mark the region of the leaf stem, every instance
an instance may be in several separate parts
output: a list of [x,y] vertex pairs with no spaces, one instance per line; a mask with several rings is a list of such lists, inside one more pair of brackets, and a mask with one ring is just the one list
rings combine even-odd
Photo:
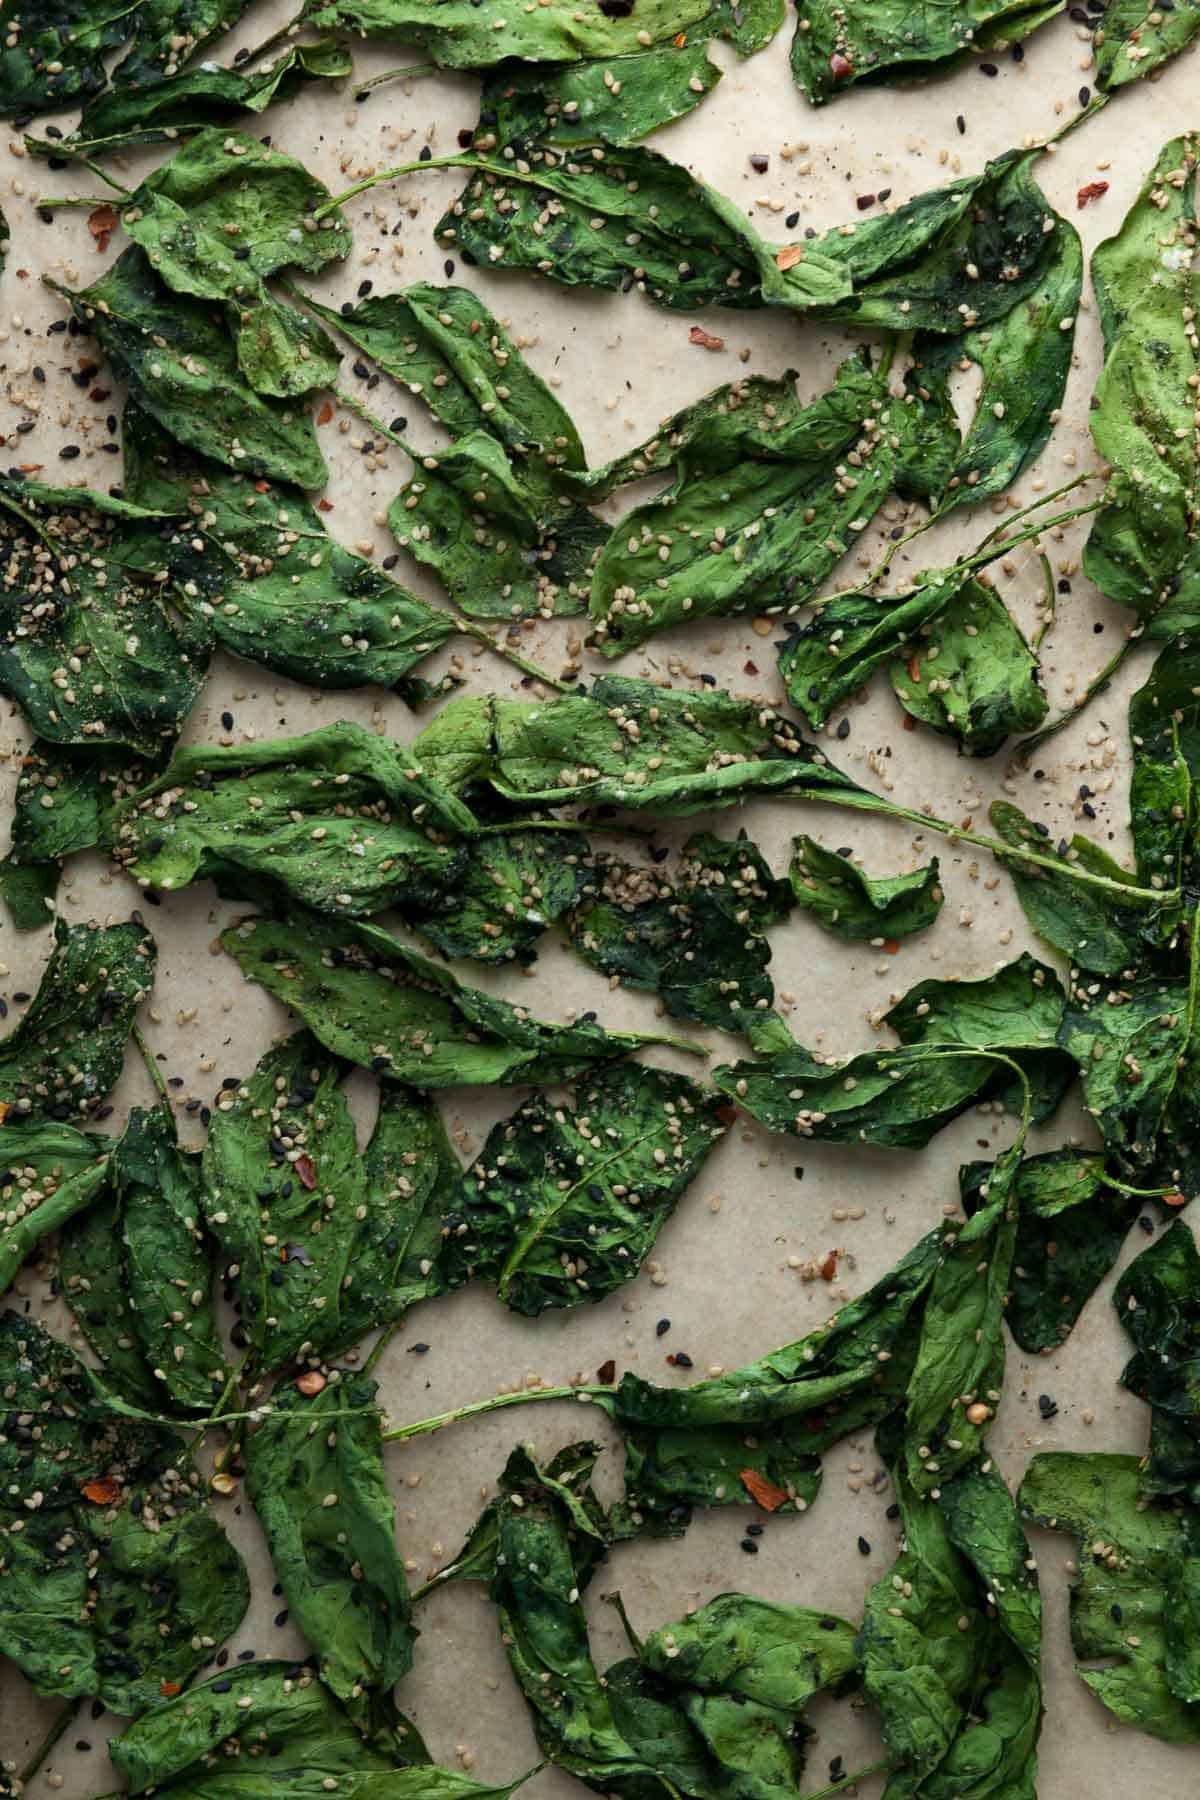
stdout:
[[[131,1028],[131,1036],[162,1102],[171,1110],[171,1096],[160,1068],[139,1024],[135,1021]],[[170,1116],[174,1118],[173,1109]]]
[[889,1759],[883,1759],[845,1776],[839,1781],[804,1797],[804,1800],[830,1800],[834,1796],[843,1795],[858,1782],[878,1773],[887,1773],[894,1767]]
[[570,1399],[589,1401],[598,1395],[612,1393],[611,1388],[595,1386],[562,1386],[549,1388],[523,1390],[513,1394],[503,1394],[472,1403],[426,1419],[410,1423],[383,1434],[383,1442],[399,1442],[440,1430],[463,1419],[512,1406],[545,1401]]
[[1127,1184],[1111,1174],[1106,1168],[1103,1173],[1104,1184],[1127,1196],[1141,1198],[1162,1198],[1179,1192],[1177,1185],[1172,1185],[1150,1189],[1141,1188]]
[[36,1776],[50,1752],[69,1728],[78,1711],[79,1703],[78,1699],[69,1702],[60,1713],[44,1738],[18,1773],[17,1779],[20,1784],[26,1784]]
[[383,1354],[392,1340],[404,1324],[406,1315],[402,1314],[381,1331],[361,1370],[362,1375],[368,1377],[372,1375]]
[[240,73],[294,37],[306,20],[307,9],[303,9],[284,25],[280,27],[261,43],[244,54],[235,53],[232,64],[233,73]]
[[1091,680],[1070,709],[1066,710],[1016,746],[1015,754],[1022,764],[1026,764],[1032,752],[1044,742],[1077,719],[1092,699],[1107,688],[1112,677],[1128,657],[1140,638],[1139,634],[1128,637]]
[[643,1642],[636,1632],[629,1618],[620,1591],[614,1591],[602,1596],[603,1600],[614,1607],[627,1639],[635,1654],[641,1657],[643,1650]]
[[39,197],[35,202],[35,211],[44,212],[72,209],[86,209],[90,211],[102,206],[111,204],[109,196],[99,196],[74,195],[62,197]]
[[491,166],[477,156],[456,154],[441,158],[429,158],[395,166],[362,179],[315,211],[312,216],[318,221],[361,193],[405,175],[454,167],[483,168]]
[[356,100],[376,89],[393,81],[425,75],[438,72],[438,65],[431,63],[423,65],[416,65],[388,70],[363,83],[354,90]]

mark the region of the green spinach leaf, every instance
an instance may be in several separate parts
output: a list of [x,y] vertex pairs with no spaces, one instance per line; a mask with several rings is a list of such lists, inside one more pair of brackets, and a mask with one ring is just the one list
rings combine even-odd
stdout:
[[1113,1293],[1119,1319],[1137,1348],[1121,1374],[1122,1383],[1152,1408],[1150,1451],[1143,1466],[1142,1487],[1153,1495],[1183,1495],[1194,1505],[1200,1504],[1200,1365],[1196,1353],[1200,1340],[1200,1256],[1188,1225],[1180,1219],[1126,1268]]
[[396,899],[408,922],[448,957],[464,957],[487,963],[516,961],[526,966],[535,959],[537,939],[573,906],[590,875],[588,842],[581,834],[514,830],[469,840],[452,881],[441,895],[422,902],[418,896],[400,895]]
[[92,756],[81,757],[53,743],[36,740],[22,759],[22,771],[17,782],[11,826],[12,842],[7,856],[0,863],[0,889],[17,931],[36,930],[46,925],[54,907],[62,860],[74,852],[92,847],[100,840],[102,811],[100,773]]
[[824,848],[806,834],[794,839],[789,878],[795,904],[815,917],[828,931],[849,941],[901,939],[934,923],[944,902],[937,859],[905,875],[872,877],[848,858]]
[[1007,41],[1018,41],[1062,10],[1063,0],[970,0],[950,8],[875,0],[808,0],[791,46],[791,73],[812,105],[830,101],[859,81],[903,79],[938,71],[938,65],[965,58],[997,36]]
[[[42,1238],[64,1227],[77,1213],[86,1209],[105,1183],[109,1139],[80,1132],[70,1125],[45,1122],[0,1137],[0,1281],[0,1293],[6,1290]],[[12,1162],[5,1160],[11,1150]]]
[[1175,0],[1170,9],[1141,11],[1135,0],[1112,0],[1096,32],[1096,86],[1101,92],[1112,93],[1132,81],[1150,76],[1200,34],[1200,0]]
[[995,590],[979,579],[967,578],[948,599],[934,622],[925,623],[909,656],[891,665],[892,686],[907,714],[956,739],[973,755],[991,755],[1010,736],[1034,729],[1045,717],[1049,705],[1040,684],[1038,659]]

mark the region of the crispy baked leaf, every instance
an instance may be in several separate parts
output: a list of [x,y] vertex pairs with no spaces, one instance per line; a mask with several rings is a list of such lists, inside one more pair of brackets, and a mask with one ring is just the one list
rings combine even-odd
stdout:
[[1171,8],[1152,8],[1149,13],[1141,11],[1135,0],[1111,0],[1095,34],[1096,56],[1096,87],[1102,92],[1112,92],[1134,80],[1149,76],[1192,41],[1200,31],[1200,0],[1175,0]]
[[93,331],[117,373],[129,381],[131,395],[179,442],[243,473],[289,481],[310,489],[323,486],[328,475],[306,408],[257,394],[239,374],[233,342],[209,302],[172,292],[157,277],[144,251],[133,245],[94,286],[73,292],[58,286],[83,324]]
[[1190,1120],[1194,1115],[1195,1091],[1187,1054],[1192,1038],[1195,1004],[1194,980],[1184,967],[1175,975],[1144,974],[1113,987],[1108,982],[1075,984],[1063,1017],[1059,1040],[1079,1065],[1087,1109],[1094,1117],[1112,1161],[1138,1186],[1151,1186],[1160,1179],[1193,1192],[1200,1173],[1192,1146]]
[[625,1739],[678,1791],[705,1800],[726,1794],[761,1800],[799,1791],[810,1727],[802,1716],[809,1701],[822,1690],[846,1688],[856,1671],[855,1628],[835,1616],[725,1592],[676,1623],[652,1632],[635,1655],[610,1668],[604,1677],[614,1718]]
[[247,1491],[262,1525],[288,1608],[318,1658],[320,1679],[343,1701],[358,1697],[364,1689],[389,1691],[411,1665],[415,1636],[407,1583],[397,1542],[394,1510],[384,1471],[380,1412],[375,1404],[376,1384],[365,1377],[336,1372],[320,1393],[310,1399],[291,1384],[276,1390],[269,1415],[246,1443]]
[[81,1133],[69,1125],[46,1122],[0,1135],[0,1294],[7,1289],[38,1243],[51,1232],[61,1230],[76,1214],[86,1209],[104,1184],[110,1141],[102,1136]]
[[[1066,1148],[1024,1158],[1016,1174],[1017,1233],[1004,1320],[1021,1348],[1031,1354],[1054,1349],[1068,1336],[1087,1301],[1116,1261],[1128,1230],[1139,1210],[1139,1200],[1106,1184],[1102,1156]],[[994,1164],[974,1161],[959,1168],[959,1181],[964,1210],[971,1216],[982,1207]]]
[[[1149,888],[1185,889],[1190,898],[1195,776],[1200,772],[1200,707],[1195,689],[1200,683],[1200,652],[1185,639],[1159,654],[1145,683],[1130,697],[1127,720],[1132,752],[1129,796],[1131,829],[1138,880]],[[1155,939],[1145,927],[1141,935],[1151,942],[1169,939],[1183,914],[1177,903],[1166,903],[1160,919],[1154,921]]]
[[0,867],[0,889],[16,929],[24,931],[45,927],[53,908],[62,858],[95,845],[100,838],[102,805],[100,776],[95,753],[81,756],[52,743],[36,740],[24,756],[17,783],[11,824],[12,844]]
[[[484,77],[479,109],[502,144],[539,136],[558,148],[595,142],[596,137],[621,148],[643,141],[653,130],[691,112],[720,81],[723,72],[707,57],[707,33],[689,33],[686,44],[632,51],[619,56],[573,62],[558,67],[507,65]],[[779,0],[759,0],[738,10],[744,31],[733,36],[740,55],[748,54],[771,36],[784,16]],[[729,7],[727,16],[732,25],[734,9]]]
[[806,834],[793,839],[793,854],[788,872],[795,904],[815,917],[829,931],[850,941],[903,938],[934,923],[944,902],[937,858],[910,873],[893,876],[871,877],[847,857],[825,849]]
[[437,839],[448,831],[471,832],[476,822],[462,802],[425,777],[410,751],[355,724],[344,721],[299,737],[221,747],[206,744],[182,747],[162,775],[145,790],[114,806],[109,827],[117,859],[143,884],[173,890],[209,876],[237,890],[240,875],[269,878],[295,898],[325,912],[354,916],[381,911],[405,894],[430,904],[453,882],[464,860],[461,850]]
[[169,611],[156,587],[127,568],[131,542],[153,516],[140,507],[83,489],[67,490],[11,481],[0,495],[0,540],[8,577],[0,607],[0,690],[19,702],[36,733],[49,743],[90,747],[122,746],[150,757],[164,752],[177,735],[206,677],[210,633],[203,626],[183,623]]
[[544,494],[542,479],[526,480],[523,467],[510,461],[503,446],[485,431],[468,431],[446,449],[420,456],[412,477],[391,502],[387,519],[397,542],[418,561],[433,568],[460,609],[471,617],[502,618],[570,616],[585,610],[592,562],[609,531],[586,507]]
[[907,1395],[904,1451],[909,1481],[918,1497],[928,1495],[964,1472],[982,1455],[988,1422],[973,1423],[969,1410],[977,1400],[993,1412],[1003,1385],[1006,1349],[1002,1327],[1016,1241],[1018,1206],[1015,1183],[1024,1144],[1020,1141],[996,1158],[980,1191],[981,1204],[949,1244],[933,1278],[924,1311],[920,1341]]
[[1200,1260],[1190,1228],[1181,1218],[1125,1269],[1112,1296],[1119,1319],[1137,1348],[1122,1372],[1120,1381],[1152,1408],[1149,1457],[1143,1463],[1142,1486],[1150,1495],[1184,1495],[1193,1505],[1200,1504],[1200,1365],[1196,1353],[1200,1340]]
[[547,703],[512,702],[492,697],[464,697],[444,708],[413,746],[423,765],[434,778],[456,791],[485,778],[504,799],[523,805],[612,805],[678,816],[734,803],[747,791],[795,788],[851,793],[861,791],[797,735],[794,725],[768,706],[737,700],[719,690],[691,694],[659,687],[653,682],[609,675],[596,678],[588,695],[566,695]]
[[673,886],[663,866],[633,866],[613,856],[597,860],[590,890],[568,918],[570,944],[587,963],[627,987],[659,992],[667,1011],[677,1018],[702,1022],[730,1031],[747,1030],[774,1002],[774,988],[766,969],[772,952],[763,929],[784,917],[792,902],[788,883],[776,880],[756,847],[746,839],[725,840],[705,832],[690,838],[681,851]]
[[402,1090],[384,1092],[373,1134],[364,1154],[358,1149],[354,1124],[339,1083],[342,1068],[303,1030],[265,1054],[251,1075],[226,1095],[215,1115],[203,1155],[203,1210],[209,1228],[237,1273],[235,1281],[243,1328],[263,1367],[276,1367],[299,1357],[333,1354],[445,1285],[433,1264],[441,1245],[440,1219],[458,1178],[458,1166],[433,1109]]
[[1075,1065],[1057,1046],[1056,1034],[1063,1016],[1064,995],[1054,971],[1025,955],[978,982],[921,982],[884,1016],[903,1041],[901,1049],[864,1052],[847,1060],[819,1059],[802,1046],[786,1047],[762,1059],[717,1067],[712,1078],[724,1093],[773,1130],[832,1141],[919,1149],[953,1117],[985,1098],[999,1097],[1009,1110],[1020,1111],[1024,1087],[1011,1064],[1018,1065],[1030,1087],[1031,1115],[1037,1121],[1051,1114],[1073,1077]]
[[938,731],[956,738],[971,755],[991,755],[1009,736],[1034,729],[1045,717],[1049,704],[1039,682],[1039,661],[994,588],[968,577],[947,599],[934,622],[927,622],[909,654],[891,664],[892,686],[907,713]]
[[[345,1708],[309,1668],[286,1662],[262,1661],[249,1666],[238,1665],[153,1708],[110,1743],[110,1755],[135,1796],[153,1788],[180,1800],[230,1800],[247,1793],[247,1785],[281,1786],[300,1800],[321,1800],[325,1779],[337,1780],[341,1793],[379,1800],[417,1800],[424,1792],[439,1800],[476,1800],[508,1790],[487,1790],[429,1765],[427,1753],[414,1727],[387,1702],[375,1701],[368,1714]],[[230,1744],[247,1753],[236,1757],[225,1750]],[[266,1744],[271,1761],[257,1762]]]
[[472,837],[464,847],[465,856],[445,892],[422,903],[419,896],[399,895],[396,902],[410,924],[446,955],[490,963],[516,961],[524,965],[534,962],[538,937],[574,905],[590,875],[588,842],[581,834],[533,829]]
[[1071,1590],[1071,1638],[1080,1665],[1105,1660],[1103,1668],[1076,1666],[1080,1678],[1116,1718],[1171,1743],[1200,1742],[1200,1709],[1181,1700],[1172,1689],[1175,1649],[1172,1640],[1179,1617],[1182,1562],[1194,1559],[1185,1547],[1185,1514],[1145,1504],[1139,1477],[1140,1460],[1132,1455],[1065,1453],[1041,1453],[1031,1460],[1017,1495],[1022,1515],[1041,1527],[1070,1532],[1077,1540],[1081,1573]]
[[740,1369],[681,1388],[660,1388],[627,1372],[613,1394],[595,1400],[624,1433],[626,1453],[626,1503],[636,1522],[654,1533],[676,1535],[684,1529],[695,1506],[746,1504],[743,1472],[758,1475],[789,1495],[781,1510],[805,1510],[820,1488],[820,1454],[849,1434],[870,1428],[903,1400],[917,1348],[917,1322],[943,1251],[943,1233],[934,1231],[925,1237],[878,1283],[802,1339]]
[[332,922],[296,908],[284,921],[259,918],[228,928],[221,940],[247,978],[258,982],[296,1012],[331,1053],[374,1070],[383,1078],[421,1089],[494,1084],[547,1085],[574,1079],[598,1063],[614,1060],[648,1044],[670,1041],[651,1034],[608,1031],[586,1017],[571,1025],[554,1025],[531,1016],[524,1008],[464,984],[450,969],[377,926],[349,921]]
[[171,69],[215,37],[232,28],[247,10],[248,0],[174,0],[144,0],[127,14],[133,29],[133,42],[112,73],[113,86],[122,88],[151,83]]
[[574,63],[584,59],[611,59],[638,52],[648,42],[661,45],[685,33],[691,42],[717,35],[729,37],[743,56],[767,42],[782,21],[783,10],[776,0],[751,0],[744,10],[706,0],[643,0],[635,14],[612,8],[562,13],[554,8],[515,13],[494,3],[473,7],[464,0],[446,0],[433,12],[416,0],[318,0],[309,11],[310,22],[321,29],[349,28],[364,37],[391,36],[418,47],[442,68],[488,68],[505,59],[534,64]]
[[126,492],[146,505],[187,517],[143,534],[137,564],[151,573],[168,572],[176,604],[200,616],[217,639],[231,652],[310,686],[347,689],[373,683],[403,689],[411,669],[455,633],[453,620],[332,539],[308,496],[290,484],[267,485],[185,453],[133,399],[122,416]]
[[68,109],[98,92],[105,85],[103,59],[128,36],[127,7],[114,7],[102,0],[49,0],[32,14],[17,0],[6,0],[0,12],[4,48],[0,48],[0,113],[33,116],[41,112]]
[[427,406],[436,418],[457,436],[479,429],[496,437],[525,470],[532,484],[552,486],[558,469],[584,470],[585,460],[581,440],[570,415],[524,358],[498,320],[470,289],[417,283],[396,293],[372,295],[346,310],[328,308],[305,294],[304,302]]
[[[1113,468],[1103,508],[1094,523],[1084,550],[1084,572],[1109,598],[1131,608],[1153,636],[1167,640],[1200,624],[1200,466],[1194,443],[1195,378],[1200,371],[1200,354],[1187,317],[1200,298],[1194,255],[1197,229],[1197,138],[1189,134],[1168,141],[1119,231],[1096,249],[1091,268],[1105,344],[1105,363],[1094,393],[1089,420],[1097,451]],[[1139,16],[1136,45],[1125,32],[1125,48],[1152,53],[1172,32],[1200,30],[1200,3],[1183,0],[1155,26]],[[1107,10],[1104,23],[1106,45],[1120,43],[1127,5]],[[1123,58],[1110,48],[1098,68],[1109,67],[1117,79]]]
[[573,1554],[580,1587],[585,1586],[598,1563],[604,1558],[612,1532],[611,1515],[606,1515],[590,1484],[601,1446],[588,1440],[565,1445],[543,1466],[536,1463],[527,1449],[520,1446],[511,1452],[497,1482],[497,1492],[487,1501],[458,1554],[432,1577],[428,1585],[443,1585],[455,1580],[491,1581],[496,1572],[502,1516],[515,1505],[522,1506],[530,1499],[546,1503],[548,1510],[557,1508],[571,1534]]
[[234,118],[244,112],[259,113],[276,100],[292,96],[311,80],[339,80],[352,72],[350,53],[333,38],[288,46],[273,62],[252,73],[244,74],[209,63],[133,87],[112,87],[85,106],[77,131],[64,140],[26,138],[30,150],[41,156],[106,155],[133,145],[172,140]]
[[636,1276],[657,1235],[724,1132],[718,1097],[685,1077],[631,1062],[598,1071],[576,1089],[571,1105],[538,1095],[493,1128],[474,1164],[463,1174],[459,1197],[447,1208],[444,1267],[450,1283],[480,1278],[495,1284],[498,1298],[515,1311],[534,1316],[546,1309],[602,1299]]
[[[1092,840],[1077,834],[1066,844],[1056,846],[1044,828],[1007,801],[996,801],[989,810],[990,821],[1000,838],[1017,848],[1026,845],[1041,857],[1061,860],[1063,876],[1039,866],[1011,861],[1006,865],[1027,920],[1040,937],[1085,970],[1113,976],[1140,959],[1145,949],[1168,935],[1178,908],[1121,901],[1120,886],[1136,887],[1138,877],[1122,867]],[[1111,892],[1077,881],[1070,874],[1075,867],[1117,884]]]
[[[782,419],[742,414],[744,432],[732,433],[729,413],[712,415],[712,435],[699,427],[675,456],[676,480],[667,491],[624,515],[613,528],[595,569],[589,604],[597,645],[606,656],[620,656],[671,624],[807,601],[864,528],[895,482],[896,460],[886,380],[860,356],[843,363],[832,387],[809,406]],[[845,480],[847,456],[855,460],[852,480]]]
[[898,4],[885,0],[808,0],[790,49],[793,77],[812,105],[828,102],[860,80],[911,79],[984,47],[992,36],[1016,42],[1062,10],[1063,0],[970,0],[952,7]]
[[1040,1723],[1040,1611],[1037,1581],[1012,1498],[998,1475],[972,1470],[947,1482],[937,1500],[914,1493],[906,1476],[898,1418],[879,1436],[890,1465],[903,1524],[902,1548],[894,1565],[867,1595],[860,1645],[865,1689],[881,1712],[885,1740],[895,1761],[885,1792],[889,1800],[969,1794],[1000,1800],[1032,1800],[1036,1792],[1036,1746]]
[[945,513],[964,503],[975,504],[1004,492],[1042,451],[1052,431],[1055,411],[1061,405],[1074,347],[1074,324],[1082,288],[1083,256],[1078,232],[1067,220],[1057,216],[1049,254],[1043,258],[1037,287],[985,328],[968,332],[959,338],[920,337],[913,348],[918,369],[914,379],[923,386],[940,384],[963,355],[980,368],[981,386],[974,416],[955,458],[937,486],[938,511]]
[[153,940],[141,925],[69,926],[59,919],[55,924],[55,945],[33,1000],[19,1023],[0,1042],[0,1102],[5,1106],[7,1131],[29,1122],[86,1118],[98,1107],[121,1073],[125,1045],[137,1007],[153,985],[156,952]]
[[32,1321],[4,1311],[0,1316],[0,1385],[11,1413],[36,1417],[39,1432],[9,1428],[0,1437],[0,1648],[42,1694],[97,1697],[117,1713],[138,1713],[157,1700],[162,1682],[185,1683],[211,1653],[241,1622],[250,1595],[243,1561],[188,1483],[178,1442],[153,1425],[124,1416],[93,1374]]

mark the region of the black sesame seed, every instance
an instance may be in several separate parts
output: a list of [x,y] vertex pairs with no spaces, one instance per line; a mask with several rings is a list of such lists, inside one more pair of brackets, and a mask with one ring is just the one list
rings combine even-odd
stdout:
[[860,1535],[857,1540],[857,1547],[860,1554],[865,1557],[871,1555],[871,1546],[869,1541],[864,1537]]
[[1081,107],[1085,108],[1090,104],[1091,94],[1090,88],[1085,84],[1079,88],[1078,95],[1079,103]]
[[408,421],[406,417],[397,417],[392,420],[390,426],[390,430],[395,433],[402,433],[407,429]]
[[1155,1225],[1152,1219],[1146,1215],[1140,1215],[1138,1221],[1139,1226],[1146,1235],[1153,1235],[1155,1229]]
[[671,1328],[671,1322],[669,1318],[662,1318],[657,1321],[655,1328],[655,1335],[660,1338],[666,1334]]
[[966,121],[964,115],[960,114],[956,116],[956,127],[959,135],[965,135],[966,131]]
[[287,1608],[274,1615],[274,1625],[277,1627],[282,1627],[286,1625],[290,1618],[290,1612]]
[[455,272],[455,264],[453,260],[449,258],[444,261],[444,275],[446,279],[452,278]]
[[693,1360],[687,1352],[676,1352],[674,1358],[675,1366],[686,1369],[694,1367]]
[[997,65],[990,63],[982,63],[978,66],[980,71],[985,77],[993,78],[997,76],[999,72]]
[[1012,45],[1011,51],[1012,59],[1015,63],[1020,63],[1024,61],[1025,53],[1024,46],[1019,43]]
[[746,1537],[741,1540],[740,1548],[746,1553],[754,1555],[758,1554],[759,1548],[758,1544],[750,1537]]
[[786,216],[785,223],[785,227],[790,230],[795,229],[798,224],[800,215],[798,211],[794,211]]
[[1113,1602],[1110,1607],[1110,1614],[1114,1622],[1120,1624],[1123,1618],[1122,1609],[1119,1603]]
[[69,444],[62,447],[59,452],[59,456],[61,460],[73,460],[78,458],[81,454],[81,450],[79,446]]
[[843,741],[849,737],[851,728],[849,719],[844,717],[839,723],[836,730],[836,735],[838,739]]
[[371,293],[373,286],[373,281],[369,279],[365,279],[359,283],[357,291],[358,298],[362,299],[367,297]]
[[889,1521],[893,1521],[899,1518],[901,1513],[901,1509],[898,1503],[891,1503],[886,1510],[886,1517]]
[[427,1342],[422,1341],[414,1343],[408,1347],[408,1353],[419,1354],[423,1355],[429,1351],[430,1346]]
[[1039,1394],[1037,1403],[1042,1419],[1048,1421],[1057,1416],[1058,1408],[1052,1397],[1047,1394]]

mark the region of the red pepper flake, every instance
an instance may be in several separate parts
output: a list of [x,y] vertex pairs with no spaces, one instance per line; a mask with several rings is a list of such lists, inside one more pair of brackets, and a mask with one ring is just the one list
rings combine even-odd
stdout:
[[118,225],[118,217],[114,207],[110,205],[103,205],[95,208],[88,216],[88,228],[96,243],[97,251],[102,254],[107,250],[112,234]]
[[772,1513],[788,1502],[791,1497],[785,1490],[780,1488],[752,1469],[745,1469],[739,1472],[739,1479],[752,1498],[763,1510]]
[[0,1126],[2,1126],[11,1108],[9,1102],[0,1102]]
[[672,40],[672,45],[677,49],[683,49],[687,42],[686,33],[681,31]]
[[314,1397],[322,1392],[327,1384],[326,1378],[320,1371],[310,1370],[296,1378],[294,1385],[301,1394],[307,1397]]
[[113,1477],[92,1478],[82,1486],[82,1492],[85,1498],[99,1506],[114,1506],[121,1500],[121,1486]]
[[334,508],[332,502],[322,497],[318,502],[318,510],[322,512],[331,512]]
[[43,469],[45,465],[40,464],[27,464],[19,465],[20,472],[25,474],[37,472]]
[[902,729],[907,732],[914,732],[917,728],[917,721],[911,715],[905,714],[902,720]]
[[603,1385],[611,1385],[615,1380],[616,1367],[614,1359],[610,1358],[603,1363],[596,1371],[596,1380]]
[[268,494],[271,490],[270,482],[264,479],[259,479],[254,484],[255,492],[261,494]]
[[730,1127],[737,1119],[739,1115],[738,1108],[730,1103],[718,1105],[714,1110],[714,1114],[718,1121]]
[[758,675],[759,671],[758,667],[753,660],[747,660],[743,667],[743,674],[750,676],[754,676]]
[[1176,1191],[1163,1196],[1164,1205],[1171,1207],[1179,1207],[1183,1206],[1187,1203],[1186,1198],[1181,1192]]
[[314,1163],[307,1154],[303,1154],[297,1158],[294,1166],[297,1176],[301,1183],[306,1189],[311,1190],[317,1186],[317,1175]]
[[1093,181],[1080,187],[1077,193],[1077,208],[1081,210],[1091,201],[1102,197],[1108,190],[1110,184],[1106,181]]
[[900,947],[900,941],[893,938],[885,939],[882,946],[885,953],[891,955],[896,955],[899,951]]
[[182,1692],[182,1684],[174,1681],[164,1680],[160,1684],[160,1696],[167,1698],[172,1698]]
[[907,668],[909,677],[915,684],[920,685],[922,677],[919,656],[919,652],[913,651],[908,658]]
[[96,404],[100,404],[111,397],[111,390],[98,386],[89,390],[88,396],[89,400]]
[[861,195],[856,198],[856,206],[859,211],[864,211],[868,210],[875,205],[877,196],[873,193]]
[[725,341],[723,337],[709,333],[697,325],[693,325],[689,332],[689,342],[710,351],[716,352],[724,349]]
[[819,1274],[824,1281],[830,1282],[836,1277],[838,1265],[838,1254],[837,1250],[831,1250],[826,1256],[819,1266]]
[[829,59],[829,66],[831,74],[834,80],[845,80],[854,74],[854,67],[851,61],[840,52],[834,52]]
[[321,425],[328,424],[332,419],[334,415],[334,409],[331,402],[327,399],[324,403],[317,417],[316,424]]

